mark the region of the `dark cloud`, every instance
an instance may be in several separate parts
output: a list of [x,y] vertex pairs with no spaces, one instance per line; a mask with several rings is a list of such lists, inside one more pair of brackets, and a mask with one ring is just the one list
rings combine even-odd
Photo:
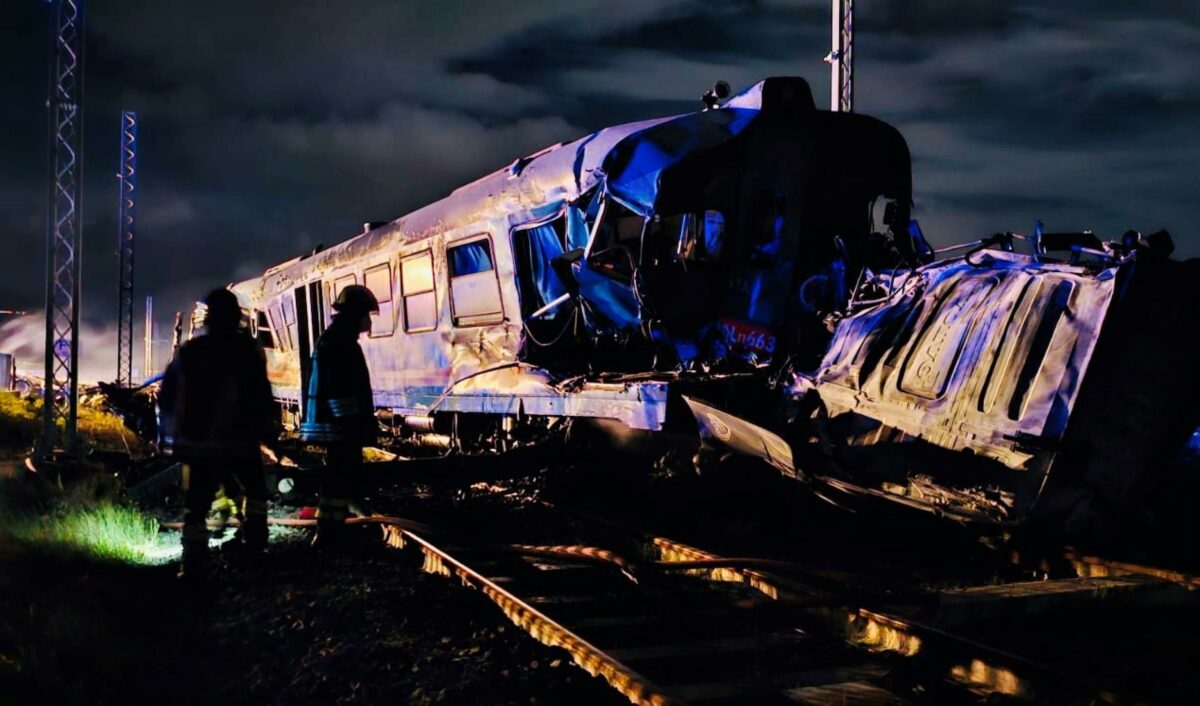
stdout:
[[[103,323],[114,314],[117,115],[121,109],[138,110],[142,122],[138,293],[155,295],[165,317],[214,284],[252,275],[271,263],[354,234],[362,221],[396,218],[525,153],[611,124],[695,109],[700,93],[720,78],[740,88],[769,75],[804,74],[822,105],[827,94],[828,1],[613,0],[428,2],[297,0],[293,2],[92,0],[89,5],[86,141],[85,316]],[[1200,116],[1200,2],[1172,0],[1137,7],[1115,0],[1084,2],[881,0],[858,4],[858,109],[897,124],[911,141],[919,214],[928,234],[943,241],[1027,227],[1039,216],[1055,229],[1173,228],[1184,256],[1200,256],[1200,236],[1186,232],[1200,175],[1196,123]],[[40,0],[6,2],[6,36],[0,49],[0,228],[0,306],[40,307],[45,204],[45,119],[47,8]]]

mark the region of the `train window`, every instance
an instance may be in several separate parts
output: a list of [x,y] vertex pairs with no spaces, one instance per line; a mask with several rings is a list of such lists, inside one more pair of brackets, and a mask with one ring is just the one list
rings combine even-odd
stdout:
[[272,349],[275,347],[274,340],[266,311],[260,310],[256,312],[256,340],[263,348]]
[[356,284],[356,275],[351,273],[340,277],[332,281],[332,293],[331,302],[335,301],[341,290],[348,286]]
[[642,261],[657,265],[663,261],[710,262],[719,259],[725,228],[725,220],[722,212],[710,209],[699,213],[686,213],[667,216],[655,216],[647,231],[647,243]]
[[282,303],[282,314],[287,332],[287,336],[290,348],[299,345],[297,318],[296,315],[296,306],[294,295],[288,293],[283,296]]
[[289,350],[291,347],[291,343],[288,339],[286,326],[283,321],[281,306],[277,303],[268,307],[267,312],[270,322],[271,328],[274,333],[276,340],[276,346],[281,350]]
[[450,286],[454,326],[474,326],[498,323],[504,319],[499,283],[494,270],[490,239],[486,237],[457,245],[447,249],[447,258],[450,270]]
[[634,268],[642,262],[642,233],[646,227],[646,219],[630,210],[614,198],[606,198],[601,206],[593,232],[592,242],[588,246],[588,266],[602,274],[613,276],[628,282]]
[[[576,239],[586,244],[586,227],[579,212],[571,209],[567,218],[558,218],[548,223],[515,229],[512,234],[514,254],[514,273],[517,283],[522,315],[527,318],[533,313],[567,292],[553,268],[554,259],[563,255],[569,248],[571,242],[569,233],[573,223],[576,228]],[[538,320],[544,321],[552,319],[567,309],[560,307],[543,314]]]
[[616,200],[611,198],[605,200],[599,214],[599,223],[596,235],[596,245],[611,246],[620,245],[632,248],[636,250],[646,221],[643,217],[635,213]]
[[455,278],[490,271],[493,267],[490,249],[490,244],[488,240],[479,240],[473,242],[455,246],[448,250],[448,260],[451,278]]
[[412,332],[435,330],[437,326],[437,313],[433,271],[432,252],[428,250],[401,258],[401,290],[403,302],[405,331]]
[[392,297],[392,286],[390,265],[386,263],[369,269],[364,272],[364,284],[375,296],[379,304],[379,313],[372,316],[370,336],[375,337],[391,336],[394,330],[394,311]]

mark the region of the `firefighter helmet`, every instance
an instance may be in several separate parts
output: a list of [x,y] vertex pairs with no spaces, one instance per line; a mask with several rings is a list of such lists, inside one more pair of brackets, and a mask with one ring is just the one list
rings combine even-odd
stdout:
[[219,288],[211,291],[204,297],[203,302],[205,309],[205,323],[211,328],[215,324],[217,328],[236,326],[242,315],[240,305],[236,296],[232,291],[224,288]]
[[378,313],[380,309],[379,304],[375,296],[367,287],[360,285],[348,285],[340,290],[332,306],[334,310],[340,313]]

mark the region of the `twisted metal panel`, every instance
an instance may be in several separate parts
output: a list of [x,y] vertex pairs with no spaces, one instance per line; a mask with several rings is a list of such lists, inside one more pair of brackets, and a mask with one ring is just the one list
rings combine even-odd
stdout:
[[55,31],[51,62],[51,84],[47,107],[49,115],[49,164],[51,172],[48,210],[45,369],[43,433],[38,446],[39,455],[44,456],[57,446],[73,452],[77,447],[78,335],[82,209],[82,122],[84,23],[83,0],[58,0],[55,5]]
[[120,164],[118,176],[119,181],[118,284],[118,320],[117,385],[132,386],[134,257],[136,224],[137,159],[137,138],[138,128],[136,112],[121,112]]

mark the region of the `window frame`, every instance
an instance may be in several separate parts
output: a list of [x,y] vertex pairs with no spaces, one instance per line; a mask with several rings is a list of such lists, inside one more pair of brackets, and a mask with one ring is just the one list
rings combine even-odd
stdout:
[[275,336],[276,350],[287,352],[292,349],[291,343],[288,337],[288,332],[286,324],[283,320],[282,305],[282,301],[278,300],[268,304],[265,310],[267,313],[271,328]]
[[[255,324],[254,335],[256,343],[265,350],[278,350],[277,339],[270,321],[270,317],[267,309],[254,309],[254,316]],[[263,343],[261,335],[265,332],[270,340],[270,345]]]
[[[331,307],[341,290],[348,286],[357,285],[357,273],[353,271],[341,275],[330,280],[330,294],[329,301]],[[350,281],[345,284],[339,284],[346,280]]]
[[[503,290],[500,284],[495,246],[491,233],[486,231],[468,235],[446,244],[447,278],[451,312],[451,325],[455,328],[470,328],[502,324],[507,319],[503,298]],[[495,320],[488,319],[484,321],[460,324],[454,304],[454,280],[469,277],[478,277],[489,274],[496,283],[497,298],[499,305],[499,311],[485,316],[496,316]],[[451,249],[469,245],[476,242],[487,242],[491,264],[491,269],[464,275],[452,276],[450,271]]]
[[298,350],[300,346],[300,335],[297,312],[297,304],[295,298],[294,290],[290,290],[283,293],[280,300],[280,307],[289,342],[289,350]]
[[[373,272],[383,269],[387,274],[387,291],[388,297],[387,301],[379,300],[379,294],[371,290],[381,306],[381,310],[376,316],[383,317],[383,304],[389,304],[391,309],[386,332],[376,333],[373,325],[368,334],[368,338],[386,338],[394,335],[396,327],[395,282],[392,275],[391,262],[385,261],[363,269],[363,286],[367,287],[368,275]],[[436,294],[435,296],[435,308],[436,306]]]
[[[437,330],[440,323],[440,312],[437,305],[436,271],[434,265],[433,251],[430,247],[400,255],[398,262],[398,271],[397,275],[400,281],[400,291],[401,305],[403,309],[403,328],[405,333],[422,333]],[[430,276],[430,288],[412,292],[405,291],[404,262],[421,256],[427,256],[429,260]],[[411,296],[417,296],[433,292],[434,308],[433,326],[416,328],[410,327],[407,299]]]

